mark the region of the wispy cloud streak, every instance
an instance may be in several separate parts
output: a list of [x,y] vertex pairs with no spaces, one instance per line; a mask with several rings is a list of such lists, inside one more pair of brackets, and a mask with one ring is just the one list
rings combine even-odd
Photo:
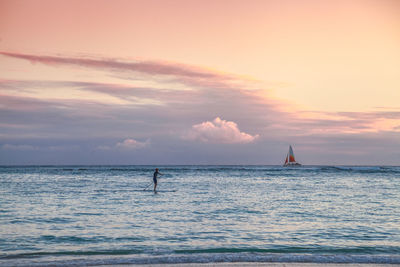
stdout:
[[226,82],[235,78],[232,76],[219,74],[191,66],[174,63],[147,61],[125,62],[120,60],[107,58],[98,59],[96,58],[69,57],[47,56],[16,53],[4,52],[0,52],[0,55],[20,59],[27,60],[33,63],[39,63],[51,66],[67,65],[74,66],[79,66],[88,68],[122,72],[128,71],[151,75],[168,76],[178,78],[184,83],[192,84],[196,84],[199,86],[227,86]]
[[[287,102],[271,97],[268,91],[261,88],[255,88],[254,83],[239,77],[181,64],[151,61],[135,62],[103,58],[82,58],[45,56],[0,52],[3,56],[30,61],[52,67],[59,67],[61,73],[68,66],[83,67],[89,75],[95,70],[102,70],[106,73],[96,77],[95,81],[81,80],[64,80],[0,79],[0,146],[3,150],[16,151],[40,146],[27,143],[19,143],[14,140],[31,138],[44,139],[86,140],[87,136],[108,141],[104,143],[97,143],[92,147],[100,151],[132,153],[150,151],[155,147],[159,149],[167,149],[169,143],[174,140],[177,149],[184,149],[180,143],[182,135],[187,143],[197,144],[202,143],[206,147],[218,144],[227,145],[240,143],[242,147],[248,147],[255,143],[272,142],[285,143],[289,142],[305,143],[309,142],[310,146],[332,145],[329,140],[345,140],[342,142],[356,146],[356,141],[348,136],[365,136],[371,133],[384,137],[400,131],[400,112],[391,110],[364,112],[321,112],[299,111]],[[150,140],[154,141],[154,146],[147,141],[141,142],[136,140]],[[49,148],[58,144],[47,144],[43,146]],[[149,81],[148,85],[137,81]],[[207,121],[213,118],[224,118],[212,121]],[[107,79],[116,76],[120,77],[116,79]]]

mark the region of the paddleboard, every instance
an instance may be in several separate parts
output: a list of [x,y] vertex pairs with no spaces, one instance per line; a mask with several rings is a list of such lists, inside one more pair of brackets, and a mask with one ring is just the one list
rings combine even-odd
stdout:
[[[145,190],[131,190],[134,192],[154,192],[154,190],[147,189]],[[157,190],[156,192],[158,193],[159,191],[160,193],[167,192],[175,192],[178,190]]]

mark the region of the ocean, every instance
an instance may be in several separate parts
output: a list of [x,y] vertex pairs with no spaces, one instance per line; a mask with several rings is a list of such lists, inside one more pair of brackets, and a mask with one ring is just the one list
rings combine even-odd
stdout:
[[[238,262],[306,262],[329,263],[400,263],[400,167],[381,166],[306,166],[295,168],[276,166],[169,166],[0,166],[0,266],[87,266],[105,264],[115,264]],[[151,191],[152,175],[156,167],[160,168],[159,191],[156,195]]]

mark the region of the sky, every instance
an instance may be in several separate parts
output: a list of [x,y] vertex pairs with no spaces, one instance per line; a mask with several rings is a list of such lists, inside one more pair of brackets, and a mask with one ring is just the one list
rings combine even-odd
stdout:
[[293,0],[231,1],[153,0],[134,1],[78,0],[0,0],[0,165],[89,164],[282,164],[291,144],[298,161],[306,165],[400,165],[400,7],[400,2],[395,0],[359,0],[347,1]]

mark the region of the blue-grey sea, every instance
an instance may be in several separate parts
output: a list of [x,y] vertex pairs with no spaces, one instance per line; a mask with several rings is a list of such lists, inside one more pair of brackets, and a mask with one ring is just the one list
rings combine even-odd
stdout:
[[[0,167],[0,266],[86,266],[104,264],[238,262],[303,262],[336,263],[400,263],[400,167],[358,166],[306,166],[295,168],[286,168],[279,166],[170,166],[6,166]],[[155,167],[160,168],[159,191],[156,195],[151,190],[152,177]]]

